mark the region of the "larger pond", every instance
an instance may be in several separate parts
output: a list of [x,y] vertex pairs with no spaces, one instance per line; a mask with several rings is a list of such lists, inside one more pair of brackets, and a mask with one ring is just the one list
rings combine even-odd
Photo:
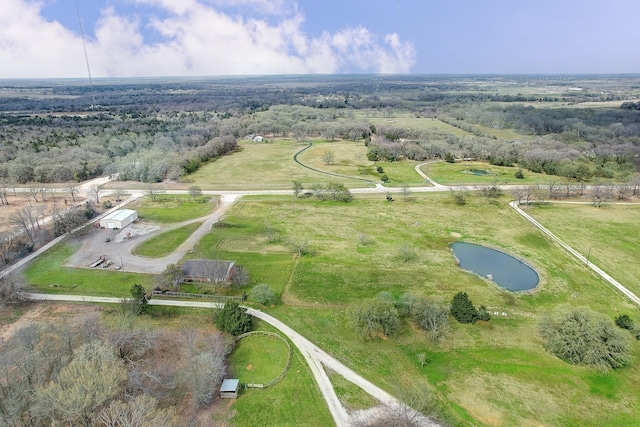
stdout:
[[471,271],[481,276],[489,279],[506,289],[513,291],[518,291],[529,290],[535,288],[539,281],[539,277],[536,271],[523,262],[502,252],[479,245],[461,242],[457,242],[450,245],[459,263],[460,267],[466,270]]

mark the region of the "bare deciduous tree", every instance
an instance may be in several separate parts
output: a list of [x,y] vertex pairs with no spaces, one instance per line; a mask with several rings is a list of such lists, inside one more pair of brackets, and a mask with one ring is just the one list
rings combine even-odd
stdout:
[[71,182],[66,184],[65,188],[66,190],[69,194],[72,199],[73,202],[77,201],[76,200],[75,196],[77,195],[79,191],[78,187],[75,183]]
[[334,161],[335,157],[335,155],[332,150],[327,150],[322,153],[321,157],[323,161],[327,166],[331,165]]
[[145,426],[154,426],[177,427],[179,424],[174,408],[166,409],[159,408],[157,400],[153,397],[142,394],[134,398],[123,401],[118,400],[110,402],[109,406],[101,410],[98,416],[98,420],[106,427]]
[[94,184],[90,186],[89,190],[89,194],[91,198],[95,200],[96,203],[99,203],[100,201],[99,199],[102,191],[101,187],[95,184]]
[[147,185],[145,189],[145,193],[149,196],[152,202],[156,202],[157,199],[159,195],[164,193],[164,189],[163,191],[157,184],[153,183]]

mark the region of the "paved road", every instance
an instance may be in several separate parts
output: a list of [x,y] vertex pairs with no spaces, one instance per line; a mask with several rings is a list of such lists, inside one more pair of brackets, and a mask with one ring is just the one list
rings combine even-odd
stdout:
[[[248,313],[272,325],[288,337],[301,353],[307,362],[334,419],[338,427],[346,427],[350,425],[350,419],[349,415],[342,405],[327,375],[323,366],[332,369],[370,394],[383,404],[391,406],[403,404],[388,393],[362,377],[279,320],[270,315],[259,310],[247,307]],[[68,295],[38,294],[30,293],[25,295],[27,299],[37,301],[91,302],[100,303],[122,303],[121,298]],[[218,309],[222,307],[222,303],[195,301],[183,301],[156,299],[150,299],[151,305]],[[424,426],[435,427],[439,425],[416,413]]]

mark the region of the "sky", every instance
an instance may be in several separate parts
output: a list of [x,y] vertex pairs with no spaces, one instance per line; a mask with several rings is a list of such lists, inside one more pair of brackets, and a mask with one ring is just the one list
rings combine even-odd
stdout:
[[364,73],[375,74],[548,74],[640,73],[640,0],[224,0],[0,0],[0,78],[76,78],[125,77]]

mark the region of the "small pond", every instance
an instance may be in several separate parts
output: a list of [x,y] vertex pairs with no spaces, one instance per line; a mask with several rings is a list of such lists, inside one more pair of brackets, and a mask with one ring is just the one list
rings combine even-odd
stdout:
[[477,176],[481,176],[494,175],[496,174],[492,172],[484,169],[467,169],[462,172],[464,173],[468,173]]
[[504,288],[513,291],[518,291],[529,290],[535,288],[539,281],[539,277],[536,271],[523,262],[502,252],[479,245],[461,242],[450,244],[455,256],[459,262],[459,266],[465,270],[471,271],[481,276],[489,279]]

